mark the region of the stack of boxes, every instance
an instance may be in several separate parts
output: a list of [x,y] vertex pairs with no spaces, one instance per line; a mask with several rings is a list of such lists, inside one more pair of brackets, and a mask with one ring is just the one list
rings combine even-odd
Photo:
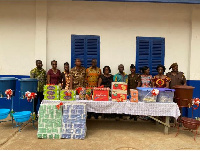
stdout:
[[134,89],[130,89],[130,93],[131,99],[130,97],[130,102],[138,102],[138,91]]
[[96,101],[109,101],[109,90],[111,89],[107,88],[94,88],[93,91],[93,100]]
[[57,85],[45,85],[44,88],[44,93],[43,91],[44,96],[44,100],[59,100],[60,98],[60,87]]
[[121,102],[123,102],[127,101],[127,83],[123,82],[112,82],[112,101]]
[[78,103],[76,104],[65,104],[63,107],[63,117],[62,134],[62,138],[73,139],[84,139],[86,135],[86,117],[87,113],[86,110],[86,106],[87,105]]
[[42,138],[47,139],[47,138],[52,139],[57,139],[61,138],[62,126],[62,107],[58,108],[56,108],[56,105],[52,105],[48,104],[49,105],[43,104],[41,104],[40,107],[39,112],[38,127],[38,131],[37,136],[38,138]]
[[75,101],[76,99],[76,90],[64,90],[64,89],[60,91],[60,100],[63,101]]

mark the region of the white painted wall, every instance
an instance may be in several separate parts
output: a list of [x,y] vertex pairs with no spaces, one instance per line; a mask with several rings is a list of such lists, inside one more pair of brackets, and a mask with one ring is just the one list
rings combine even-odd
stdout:
[[[164,37],[166,45],[165,50],[165,64],[167,68],[174,62],[179,63],[179,69],[184,72],[187,78],[192,80],[199,79],[200,71],[194,69],[194,64],[198,63],[192,60],[198,56],[200,46],[199,42],[200,24],[200,5],[172,4],[146,3],[105,2],[89,2],[51,1],[43,2],[39,1],[26,2],[22,1],[17,3],[11,2],[0,2],[0,19],[2,15],[5,21],[0,20],[0,51],[4,53],[4,56],[8,56],[8,54],[13,53],[12,58],[19,56],[14,63],[9,63],[9,68],[7,68],[7,62],[5,58],[0,55],[0,74],[29,74],[29,70],[35,66],[35,59],[40,58],[44,61],[45,66],[47,70],[51,67],[50,62],[54,59],[58,61],[58,68],[63,70],[63,63],[67,61],[71,64],[71,34],[84,35],[99,35],[101,40],[100,52],[101,54],[101,69],[106,65],[110,65],[113,74],[117,73],[117,66],[121,63],[125,65],[125,72],[129,74],[129,67],[131,63],[135,63],[136,53],[136,36],[159,37]],[[9,29],[15,25],[16,31],[13,33]],[[15,52],[14,50],[20,50],[20,53]],[[5,39],[2,35],[8,35]],[[9,38],[13,34],[14,38]],[[12,20],[18,20],[18,23]],[[16,71],[16,66],[19,66]],[[26,59],[24,55],[26,53]]]
[[5,75],[29,75],[29,69],[35,65],[35,59],[34,54],[35,56],[35,2],[33,1],[0,1],[0,74]]

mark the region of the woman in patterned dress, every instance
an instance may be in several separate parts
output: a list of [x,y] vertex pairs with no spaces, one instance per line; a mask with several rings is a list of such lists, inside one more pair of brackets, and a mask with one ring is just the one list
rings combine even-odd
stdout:
[[153,79],[153,87],[162,88],[169,88],[169,86],[170,78],[165,75],[164,74],[165,70],[166,70],[165,66],[161,65],[158,65],[156,69],[158,71],[158,75],[154,76]]
[[142,83],[141,87],[152,87],[152,75],[148,75],[150,74],[150,70],[149,67],[145,66],[141,69],[143,74],[141,76],[141,85]]
[[67,90],[72,89],[72,78],[69,72],[69,64],[70,63],[66,62],[64,64],[64,72],[61,73],[61,81],[62,89],[66,89]]

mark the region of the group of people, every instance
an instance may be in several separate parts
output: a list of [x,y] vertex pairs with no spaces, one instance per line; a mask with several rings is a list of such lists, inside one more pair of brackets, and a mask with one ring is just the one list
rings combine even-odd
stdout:
[[150,75],[150,71],[149,67],[145,66],[141,69],[141,74],[136,73],[136,67],[131,63],[130,70],[131,74],[127,75],[124,71],[124,67],[121,63],[118,67],[119,72],[114,75],[111,74],[111,70],[109,66],[105,66],[103,69],[103,73],[101,73],[101,69],[97,67],[97,60],[92,58],[92,66],[86,69],[81,66],[81,59],[76,59],[75,63],[75,67],[69,70],[69,63],[67,62],[64,63],[64,70],[62,73],[57,67],[57,61],[55,60],[51,61],[52,68],[46,72],[42,67],[42,60],[36,60],[36,68],[32,69],[30,73],[30,77],[38,79],[37,97],[35,99],[35,105],[34,109],[36,113],[36,107],[39,99],[41,102],[44,98],[43,93],[43,85],[49,84],[60,85],[64,89],[75,89],[79,87],[88,87],[90,88],[102,86],[111,88],[111,82],[126,82],[128,87],[128,95],[131,89],[135,89],[138,87],[149,87],[168,88],[172,88],[176,85],[186,85],[186,79],[183,73],[178,71],[178,64],[174,63],[168,68],[173,70],[164,75],[166,68],[162,65],[158,65],[156,69],[158,74],[154,76]]

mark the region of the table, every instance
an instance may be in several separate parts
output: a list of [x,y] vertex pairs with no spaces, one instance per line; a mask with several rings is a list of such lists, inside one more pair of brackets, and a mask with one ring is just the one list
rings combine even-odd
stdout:
[[[148,116],[154,120],[164,125],[164,134],[168,134],[170,125],[169,124],[169,117],[174,117],[176,120],[180,115],[180,111],[178,105],[175,103],[147,103],[141,102],[135,103],[127,101],[128,102],[122,102],[104,101],[100,101],[82,100],[78,100],[74,101],[62,101],[64,103],[75,103],[77,102],[86,104],[86,106],[87,112],[104,113],[111,113],[124,114],[137,115],[141,115]],[[58,104],[61,102],[60,100],[43,100],[42,103],[43,104],[53,103]],[[154,117],[156,116],[165,116],[165,122],[162,121]]]

